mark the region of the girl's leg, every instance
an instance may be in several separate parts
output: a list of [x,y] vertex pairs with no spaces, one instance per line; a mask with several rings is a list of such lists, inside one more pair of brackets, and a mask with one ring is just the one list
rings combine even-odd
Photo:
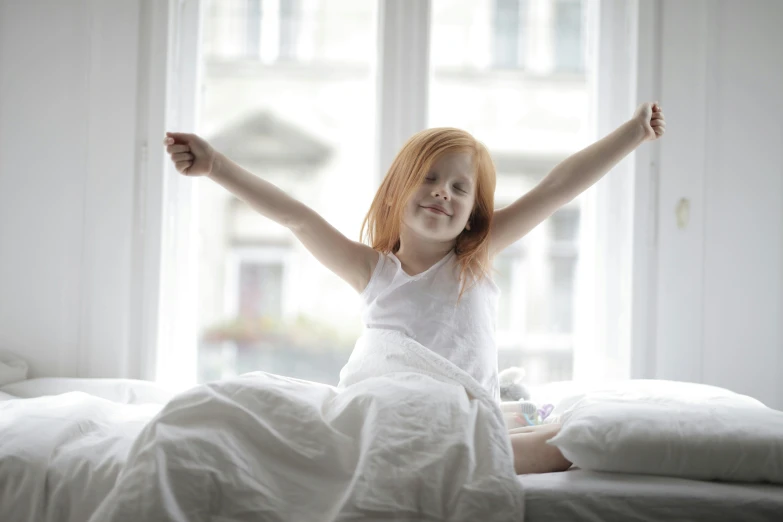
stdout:
[[513,429],[509,431],[514,457],[514,467],[517,474],[543,473],[561,471],[566,471],[572,463],[566,460],[558,448],[545,442],[557,434],[560,428],[560,424],[547,424]]

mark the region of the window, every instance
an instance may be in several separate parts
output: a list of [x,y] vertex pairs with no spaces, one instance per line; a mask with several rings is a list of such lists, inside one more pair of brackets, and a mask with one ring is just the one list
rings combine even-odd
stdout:
[[553,333],[569,334],[573,332],[573,312],[574,282],[576,258],[572,256],[553,256],[549,260],[551,268],[550,295],[550,313],[549,330]]
[[282,60],[292,61],[298,59],[299,55],[298,50],[298,37],[300,30],[301,16],[301,2],[298,0],[283,0],[280,5],[280,30],[279,59]]
[[[359,226],[376,188],[376,111],[377,2],[362,0],[200,0],[204,3],[197,131],[233,159],[314,208],[348,237],[358,238]],[[550,76],[568,45],[581,57],[585,31],[567,20],[581,19],[582,3],[551,0],[432,0],[431,39],[430,75],[408,95],[428,92],[427,125],[464,127],[488,146],[498,168],[496,206],[506,205],[532,188],[555,164],[594,138],[586,119],[591,96],[586,75]],[[214,183],[196,183],[199,212],[199,381],[261,370],[334,384],[361,330],[358,297],[350,287],[318,263],[288,230],[262,217]],[[572,377],[574,343],[573,275],[579,256],[580,200],[542,224],[496,259],[495,280],[502,292],[498,312],[499,367],[525,365],[530,384]],[[497,68],[525,68],[525,74],[507,74]],[[403,98],[395,82],[390,98]],[[295,68],[282,62],[296,60]]]
[[248,58],[258,59],[260,56],[261,32],[262,14],[262,0],[247,0],[246,10],[245,25],[246,29],[245,36],[245,56]]
[[[363,0],[211,0],[204,19],[200,119],[197,128],[217,150],[312,207],[347,236],[357,240],[362,217],[372,199],[374,187],[371,175],[374,157],[375,102],[376,4]],[[263,217],[215,183],[197,183],[199,210],[199,332],[198,381],[202,382],[260,370],[334,385],[361,330],[359,301],[354,290],[317,262],[289,230]],[[297,68],[276,66],[285,60],[297,60]],[[259,66],[236,58],[253,58]]]
[[238,309],[237,316],[242,319],[252,319],[260,317],[274,319],[279,319],[282,315],[281,301],[282,297],[282,279],[283,267],[281,263],[242,262],[239,268],[239,278],[237,291],[238,295]]
[[554,30],[555,70],[561,72],[573,72],[580,73],[584,71],[583,18],[582,0],[555,0],[555,26]]
[[496,259],[494,265],[495,272],[494,276],[494,280],[500,290],[500,294],[498,308],[497,329],[501,331],[509,331],[515,326],[515,318],[513,312],[512,294],[514,287],[514,266],[517,260],[517,256],[506,253],[501,253]]
[[525,59],[525,40],[527,5],[527,0],[493,0],[492,31],[493,66],[500,68],[524,68]]
[[[497,169],[496,208],[503,207],[533,188],[551,168],[567,156],[583,147],[591,137],[588,131],[589,86],[585,76],[552,77],[552,56],[581,56],[583,38],[581,24],[581,2],[498,0],[482,3],[445,0],[433,0],[432,43],[433,54],[429,104],[429,126],[452,126],[467,129],[490,149]],[[570,205],[561,209],[515,245],[496,257],[494,279],[501,290],[497,327],[499,369],[517,365],[525,366],[530,384],[571,378],[573,368],[575,271],[579,249],[580,198]],[[452,43],[454,34],[470,35],[472,47],[490,49],[491,67],[481,68],[471,49]],[[496,73],[497,67],[526,67],[525,54],[528,47],[537,51],[535,74],[510,76]]]
[[[205,36],[205,54],[230,59],[242,58],[270,64],[281,61],[297,61],[305,58],[302,39],[302,26],[307,18],[314,14],[303,10],[303,0],[211,0],[204,30]],[[313,3],[309,1],[306,5],[313,7]]]
[[571,206],[559,209],[551,218],[551,238],[553,243],[576,245],[578,240],[579,224],[579,209]]
[[576,264],[578,255],[579,209],[572,206],[567,206],[557,211],[550,219],[550,282],[549,286],[550,300],[548,330],[553,333],[569,334],[573,332],[574,297],[576,270]]

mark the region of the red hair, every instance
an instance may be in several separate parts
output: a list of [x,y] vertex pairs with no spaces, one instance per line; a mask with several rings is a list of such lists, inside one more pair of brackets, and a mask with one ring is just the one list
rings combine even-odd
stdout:
[[372,248],[382,253],[396,253],[400,247],[400,231],[404,210],[407,202],[427,176],[433,164],[444,154],[466,152],[471,153],[477,176],[474,207],[469,218],[470,230],[463,230],[456,238],[455,252],[461,268],[459,277],[463,284],[459,297],[460,299],[465,289],[464,284],[468,273],[476,275],[475,283],[488,276],[489,254],[488,245],[494,209],[494,196],[496,181],[495,167],[486,147],[467,132],[456,128],[432,128],[417,133],[408,140],[397,155],[382,182],[361,227],[360,241],[367,239]]

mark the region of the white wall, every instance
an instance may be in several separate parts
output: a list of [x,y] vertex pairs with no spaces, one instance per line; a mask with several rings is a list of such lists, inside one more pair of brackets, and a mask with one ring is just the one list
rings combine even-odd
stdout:
[[131,304],[139,286],[133,275],[140,233],[137,229],[136,197],[139,165],[137,131],[140,76],[142,2],[134,0],[115,1],[1,0],[0,5],[0,348],[17,354],[31,363],[31,376],[127,376],[138,372],[134,360]]
[[[779,28],[783,15],[783,2],[768,0],[745,2],[696,0],[666,0],[660,4],[660,99],[668,120],[667,134],[660,146],[657,228],[657,303],[654,312],[655,377],[694,381],[723,386],[753,396],[778,408],[783,408],[783,331],[783,103],[783,35]],[[678,227],[675,209],[682,198],[690,204],[688,224]]]

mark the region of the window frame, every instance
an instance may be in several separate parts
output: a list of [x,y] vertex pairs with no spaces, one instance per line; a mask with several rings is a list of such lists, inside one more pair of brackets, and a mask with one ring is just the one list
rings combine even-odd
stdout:
[[[195,257],[197,203],[190,179],[178,174],[164,157],[160,141],[166,130],[188,131],[197,128],[199,100],[199,62],[203,0],[171,0],[153,3],[143,29],[151,42],[158,42],[167,52],[146,52],[140,65],[140,158],[136,215],[138,240],[135,255],[134,276],[141,289],[131,306],[137,351],[129,367],[129,377],[153,380],[178,389],[195,385],[197,376],[197,283]],[[622,352],[623,373],[638,377],[648,375],[654,340],[647,339],[654,309],[653,281],[655,273],[650,254],[655,247],[655,161],[657,148],[649,147],[624,162],[584,196],[580,240],[593,242],[594,247],[580,250],[577,308],[575,312],[575,341],[574,378],[597,378],[607,373],[598,366],[609,350]],[[431,0],[378,0],[378,29],[376,167],[373,175],[379,180],[408,136],[426,127],[428,114]],[[658,48],[654,24],[642,26],[638,20],[656,16],[659,8],[637,0],[587,0],[587,68],[596,67],[595,95],[591,113],[597,138],[629,117],[638,98],[649,99],[657,92],[654,73]],[[597,293],[597,289],[617,268],[623,279]],[[627,219],[627,226],[615,227],[617,207]],[[628,34],[634,44],[627,50]]]

